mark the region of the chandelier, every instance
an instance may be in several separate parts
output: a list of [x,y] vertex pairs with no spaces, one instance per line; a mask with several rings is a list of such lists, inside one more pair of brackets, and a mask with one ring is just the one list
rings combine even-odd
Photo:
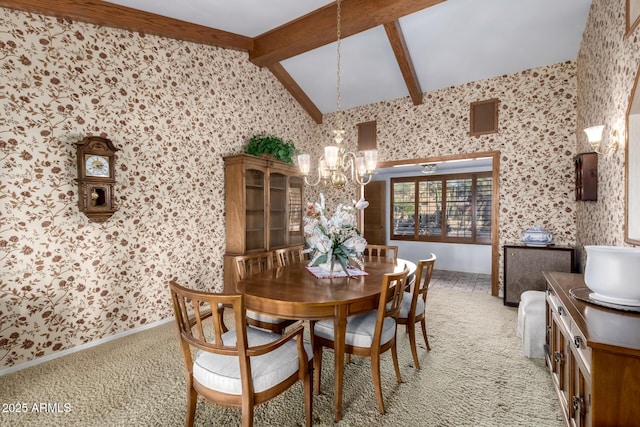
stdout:
[[435,173],[437,169],[437,165],[436,163],[432,163],[430,164],[424,164],[420,165],[421,167],[421,172],[424,174],[435,174]]
[[306,184],[310,186],[315,186],[322,182],[326,185],[330,184],[335,188],[344,188],[349,176],[357,185],[364,186],[370,182],[376,169],[377,157],[377,150],[366,150],[357,154],[346,151],[343,144],[345,132],[342,125],[341,96],[341,0],[337,0],[337,83],[336,110],[337,124],[334,134],[332,144],[324,147],[324,154],[318,161],[317,179],[313,182],[309,181],[311,169],[311,159],[309,154],[304,153],[297,156],[298,166]]

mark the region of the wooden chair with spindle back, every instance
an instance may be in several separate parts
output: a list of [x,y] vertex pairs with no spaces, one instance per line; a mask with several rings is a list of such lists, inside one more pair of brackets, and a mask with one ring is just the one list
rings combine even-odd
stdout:
[[286,248],[278,249],[274,251],[278,267],[282,267],[302,262],[304,262],[308,259],[307,254],[303,253],[304,245],[298,245]]
[[[172,281],[169,285],[176,322],[179,330],[181,347],[184,361],[187,387],[187,412],[185,426],[193,426],[198,395],[215,404],[242,408],[242,427],[249,427],[253,425],[254,407],[279,395],[299,381],[304,384],[306,426],[312,426],[312,383],[313,355],[311,346],[303,341],[304,329],[301,324],[286,335],[281,335],[247,326],[243,294],[210,293],[188,289]],[[220,320],[220,316],[213,314],[222,306],[233,310],[234,329],[228,331]]]
[[[409,270],[405,267],[402,272],[385,274],[382,281],[378,308],[364,313],[349,317],[347,321],[345,340],[345,354],[349,355],[369,357],[371,361],[371,368],[376,397],[380,413],[384,414],[385,410],[383,399],[380,372],[380,355],[390,349],[398,383],[402,382],[398,363],[396,341],[396,321],[400,308]],[[320,389],[320,378],[323,347],[334,348],[334,321],[330,319],[310,323],[313,348],[314,352],[314,371],[315,393],[318,394]]]
[[398,246],[388,245],[374,245],[368,244],[365,249],[364,255],[365,260],[370,260],[374,259],[378,260],[383,259],[397,261],[398,255]]
[[[256,273],[272,269],[274,267],[273,252],[269,251],[236,256],[235,259],[238,278],[242,279]],[[276,333],[282,334],[287,327],[295,323],[297,320],[284,319],[251,310],[247,310],[247,323],[253,326],[269,330]]]
[[415,367],[418,371],[420,367],[417,353],[415,324],[419,322],[421,323],[423,337],[428,351],[430,351],[430,346],[427,335],[425,313],[426,315],[426,303],[432,274],[436,259],[436,255],[432,253],[427,259],[419,260],[418,263],[414,282],[411,286],[410,291],[404,291],[402,304],[397,322],[406,325],[406,331],[409,336],[410,345]]

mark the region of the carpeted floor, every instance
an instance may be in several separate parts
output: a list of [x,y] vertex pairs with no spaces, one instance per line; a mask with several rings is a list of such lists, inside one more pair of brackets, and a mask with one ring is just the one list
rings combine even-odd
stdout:
[[[467,292],[436,285],[431,291],[428,302],[431,351],[427,353],[421,336],[419,342],[422,371],[415,371],[405,333],[399,333],[398,344],[403,383],[396,384],[390,352],[382,357],[382,377],[387,415],[380,415],[377,410],[368,359],[354,358],[345,369],[343,420],[336,425],[347,426],[563,426],[564,422],[550,376],[542,360],[528,359],[522,356],[520,342],[515,336],[517,310],[503,306],[502,300],[482,292]],[[170,323],[30,368],[0,377],[1,426],[184,426],[186,400],[183,367],[174,323]],[[256,408],[255,426],[304,426],[302,386],[298,384],[280,397]],[[325,351],[322,376],[322,394],[314,397],[314,426],[333,426],[333,358],[331,352]],[[196,411],[196,426],[240,426],[240,411],[235,409],[219,407],[200,401]],[[29,413],[5,412],[25,403]],[[33,412],[35,405],[50,412]]]

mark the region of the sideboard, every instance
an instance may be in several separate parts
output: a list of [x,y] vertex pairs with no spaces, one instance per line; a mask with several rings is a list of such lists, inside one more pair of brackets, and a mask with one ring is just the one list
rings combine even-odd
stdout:
[[638,399],[640,392],[640,314],[603,307],[576,298],[571,292],[586,288],[583,275],[567,273],[544,271],[547,286],[546,295],[546,328],[545,359],[553,380],[567,424],[572,427],[589,426],[640,426],[640,405]]

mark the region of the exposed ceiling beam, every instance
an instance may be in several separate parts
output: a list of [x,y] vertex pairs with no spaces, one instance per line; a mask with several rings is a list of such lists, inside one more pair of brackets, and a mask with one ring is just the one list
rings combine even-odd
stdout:
[[[259,36],[253,39],[254,43],[253,49],[249,51],[249,59],[258,66],[264,66],[278,62],[336,41],[337,37],[336,30],[337,7],[334,2],[304,16]],[[343,0],[341,4],[341,37],[345,38],[350,36],[392,21],[440,3],[446,0]]]
[[63,18],[72,20],[148,34],[244,51],[251,51],[253,44],[251,38],[195,24],[98,0],[0,0],[0,7]]
[[304,109],[318,124],[322,124],[323,116],[321,112],[285,69],[280,63],[276,63],[267,66],[267,67]]
[[420,105],[423,101],[423,95],[407,46],[398,20],[389,23],[385,23],[384,27],[393,50],[411,98],[414,105]]

